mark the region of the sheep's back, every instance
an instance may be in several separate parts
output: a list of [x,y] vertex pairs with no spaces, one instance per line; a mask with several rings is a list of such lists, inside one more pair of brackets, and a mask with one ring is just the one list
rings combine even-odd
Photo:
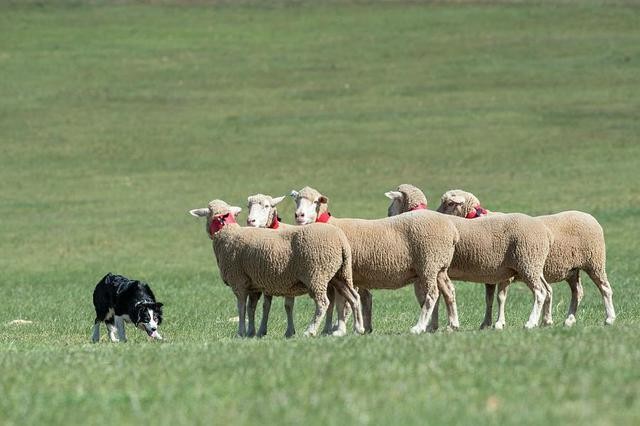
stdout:
[[567,211],[559,213],[537,217],[551,230],[554,236],[554,240],[544,268],[544,275],[548,282],[558,282],[566,279],[574,269],[593,269],[604,268],[606,254],[604,237],[602,228],[594,217],[586,213],[578,211]]

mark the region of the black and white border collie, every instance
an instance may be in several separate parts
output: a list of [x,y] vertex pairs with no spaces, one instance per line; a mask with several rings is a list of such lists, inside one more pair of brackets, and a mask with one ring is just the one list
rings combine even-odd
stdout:
[[162,339],[157,330],[162,321],[162,303],[158,303],[148,284],[135,280],[131,280],[123,276],[108,273],[96,285],[93,295],[93,301],[96,312],[92,338],[94,343],[100,340],[100,322],[104,321],[108,331],[108,336],[112,342],[126,341],[124,321],[131,322],[137,327],[145,331],[149,337],[156,339]]

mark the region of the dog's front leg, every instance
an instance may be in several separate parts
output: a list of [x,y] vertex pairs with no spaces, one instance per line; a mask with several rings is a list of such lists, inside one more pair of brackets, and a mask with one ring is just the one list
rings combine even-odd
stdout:
[[126,342],[126,338],[124,324],[124,319],[120,316],[115,316],[115,324],[118,334],[118,340],[121,342]]
[[100,337],[100,323],[97,319],[94,324],[92,336],[92,342],[95,343],[99,341]]

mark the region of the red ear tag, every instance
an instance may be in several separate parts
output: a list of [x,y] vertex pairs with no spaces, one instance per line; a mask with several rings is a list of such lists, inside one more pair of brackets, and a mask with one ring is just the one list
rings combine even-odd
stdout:
[[278,229],[279,227],[280,221],[279,223],[280,218],[276,216],[275,216],[270,226],[268,227],[271,229]]
[[427,208],[427,204],[425,203],[421,203],[419,204],[410,210],[411,211],[422,210],[426,210]]
[[324,212],[318,216],[316,220],[316,222],[325,223],[327,223],[330,218],[331,218],[331,214],[327,212]]

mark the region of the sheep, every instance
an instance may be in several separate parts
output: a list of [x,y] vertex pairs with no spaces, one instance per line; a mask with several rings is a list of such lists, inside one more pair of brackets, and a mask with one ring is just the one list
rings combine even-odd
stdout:
[[[247,201],[248,215],[246,225],[259,228],[280,229],[284,229],[291,226],[281,222],[276,206],[284,200],[285,196],[277,197],[261,194],[256,194],[248,197]],[[293,319],[293,309],[295,301],[295,297],[285,297],[285,309],[287,317],[287,328],[285,333],[285,337],[292,337],[295,333],[295,327]],[[272,299],[272,295],[264,294],[262,317],[260,326],[257,336],[262,337],[267,334],[267,325]],[[325,333],[329,333],[331,330],[333,304],[333,294],[332,287],[329,287],[328,293],[330,304],[327,310]],[[255,314],[256,304],[251,305],[252,300],[250,297],[250,303],[248,308],[249,314],[249,325],[251,328],[252,318]]]
[[[553,242],[553,236],[550,230],[538,220],[524,214],[509,214],[505,215],[488,215],[472,222],[455,216],[450,216],[454,225],[460,234],[460,242],[456,244],[455,251],[449,271],[450,279],[484,283],[507,283],[514,279],[523,280],[531,290],[534,296],[533,308],[525,328],[537,327],[542,311],[543,317],[543,324],[547,325],[551,323],[550,307],[552,294],[551,289],[543,275],[543,268]],[[419,189],[411,185],[403,184],[396,190],[384,194],[393,200],[388,210],[388,215],[406,215],[401,208],[412,204],[426,203],[426,198]]]
[[[591,278],[603,297],[606,317],[605,324],[610,325],[614,323],[616,315],[612,300],[612,290],[606,274],[606,249],[602,227],[592,215],[578,211],[566,211],[560,213],[536,217],[550,229],[554,236],[554,242],[544,268],[544,275],[548,283],[567,282],[571,290],[571,299],[564,325],[569,327],[575,325],[577,309],[583,296],[583,291],[579,271],[584,270]],[[461,190],[453,190],[443,194],[438,211],[462,217],[468,217],[481,208],[479,199],[471,193]],[[499,315],[496,325],[500,329],[504,324],[504,306],[507,295],[507,287],[501,285],[498,293]],[[486,288],[487,308],[489,319],[491,325],[491,303],[496,286],[488,284]]]
[[[402,184],[397,187],[397,190],[386,192],[385,195],[392,201],[388,208],[388,216],[394,216],[408,211],[427,208],[427,198],[421,189],[409,184]],[[464,198],[457,190],[452,190],[443,195],[442,200],[447,199],[447,203],[442,202],[437,211],[441,213],[450,214],[463,217],[471,218],[480,217],[491,213],[480,206],[480,202],[476,199],[469,197]],[[492,284],[486,284],[486,304],[485,317],[480,327],[482,329],[491,326],[492,320],[492,311],[493,297],[496,285]],[[438,327],[438,301],[435,306],[430,329],[434,332]],[[444,205],[448,211],[442,210]]]
[[[313,188],[306,187],[299,191],[292,191],[291,195],[295,198],[296,204],[295,218],[298,225],[313,226],[313,222],[323,222],[337,227],[344,231],[352,249],[354,285],[360,289],[397,289],[413,281],[416,297],[421,308],[417,324],[410,329],[412,333],[417,334],[425,332],[431,316],[434,304],[441,290],[448,309],[450,327],[455,329],[459,327],[455,297],[447,272],[458,238],[458,233],[447,217],[430,211],[417,211],[396,217],[373,220],[334,218],[328,213],[328,199]],[[365,319],[365,330],[371,331],[371,305],[364,304],[363,312]]]
[[[245,307],[248,294],[260,292],[278,296],[296,296],[309,293],[316,305],[315,315],[305,332],[304,336],[315,336],[327,309],[327,286],[332,285],[346,299],[355,314],[355,328],[358,333],[364,333],[359,297],[353,286],[352,278],[350,246],[344,234],[337,228],[318,225],[311,227],[293,227],[277,232],[268,229],[241,227],[236,223],[235,218],[242,208],[229,205],[221,200],[212,200],[206,208],[193,209],[188,212],[193,216],[206,218],[206,231],[212,241],[214,254],[223,280],[236,294],[239,317],[238,336],[245,337]],[[344,318],[339,317],[339,323],[344,324]]]

